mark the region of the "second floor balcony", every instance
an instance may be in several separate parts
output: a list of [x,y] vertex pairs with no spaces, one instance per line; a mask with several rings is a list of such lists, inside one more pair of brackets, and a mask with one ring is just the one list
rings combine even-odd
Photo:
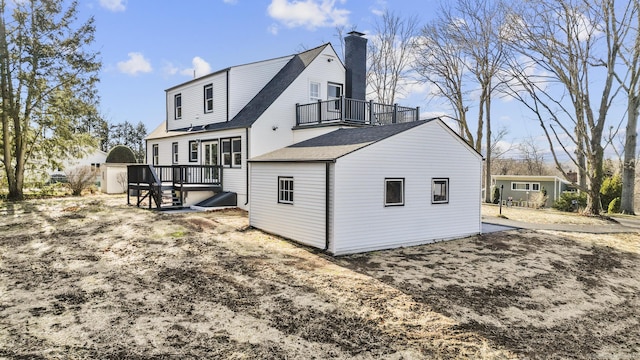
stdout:
[[326,125],[333,124],[362,125],[372,125],[370,126],[410,122],[419,120],[419,107],[413,108],[396,105],[390,105],[341,97],[337,99],[324,101],[320,100],[316,102],[308,104],[296,104],[296,126]]

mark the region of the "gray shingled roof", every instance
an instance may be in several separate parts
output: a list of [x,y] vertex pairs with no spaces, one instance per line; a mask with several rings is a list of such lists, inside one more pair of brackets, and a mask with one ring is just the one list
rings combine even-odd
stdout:
[[240,110],[234,118],[227,122],[214,123],[204,126],[207,131],[250,127],[266,110],[295,80],[318,55],[322,53],[326,47],[331,45],[328,43],[318,47],[296,54],[258,93],[244,108]]
[[406,123],[357,128],[341,129],[298,143],[289,146],[251,159],[252,162],[298,162],[321,161],[331,161],[379,141],[390,137],[412,128],[425,124],[432,120],[422,120]]

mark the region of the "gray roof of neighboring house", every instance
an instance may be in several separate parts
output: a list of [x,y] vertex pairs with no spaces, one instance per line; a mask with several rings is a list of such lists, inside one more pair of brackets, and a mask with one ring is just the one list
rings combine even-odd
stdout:
[[[209,131],[216,130],[250,127],[267,109],[295,80],[318,55],[327,47],[332,45],[328,43],[318,47],[296,54],[258,93],[256,96],[229,121],[210,124],[196,130],[205,130]],[[178,129],[183,131],[188,129]]]
[[298,162],[321,161],[333,161],[340,157],[379,141],[390,137],[433,120],[434,119],[397,124],[358,128],[344,128],[298,143],[289,146],[251,159],[252,162]]

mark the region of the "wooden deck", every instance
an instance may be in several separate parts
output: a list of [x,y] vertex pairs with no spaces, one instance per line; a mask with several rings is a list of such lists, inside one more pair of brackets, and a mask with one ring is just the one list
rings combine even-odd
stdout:
[[154,206],[158,209],[170,207],[174,208],[183,206],[184,200],[184,193],[188,191],[206,191],[221,192],[223,188],[222,183],[222,166],[191,165],[154,166],[147,164],[128,165],[127,178],[128,184],[127,203],[131,205],[131,196],[136,196],[136,206],[140,208],[144,201],[148,199],[148,208],[150,209]]

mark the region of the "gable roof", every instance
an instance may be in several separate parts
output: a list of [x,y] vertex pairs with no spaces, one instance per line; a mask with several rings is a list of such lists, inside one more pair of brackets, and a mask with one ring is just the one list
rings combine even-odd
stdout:
[[525,181],[556,181],[568,184],[571,184],[571,182],[557,176],[549,175],[491,175],[492,179],[497,180],[502,180]]
[[405,123],[358,128],[349,128],[339,129],[329,133],[253,158],[249,161],[256,162],[322,162],[333,161],[352,152],[410,129],[424,124],[433,120],[423,120]]
[[[327,47],[333,46],[329,43],[314,48],[294,55],[270,81],[229,121],[209,124],[202,128],[208,131],[250,127],[268,108],[298,77]],[[187,129],[178,129],[183,131]]]

